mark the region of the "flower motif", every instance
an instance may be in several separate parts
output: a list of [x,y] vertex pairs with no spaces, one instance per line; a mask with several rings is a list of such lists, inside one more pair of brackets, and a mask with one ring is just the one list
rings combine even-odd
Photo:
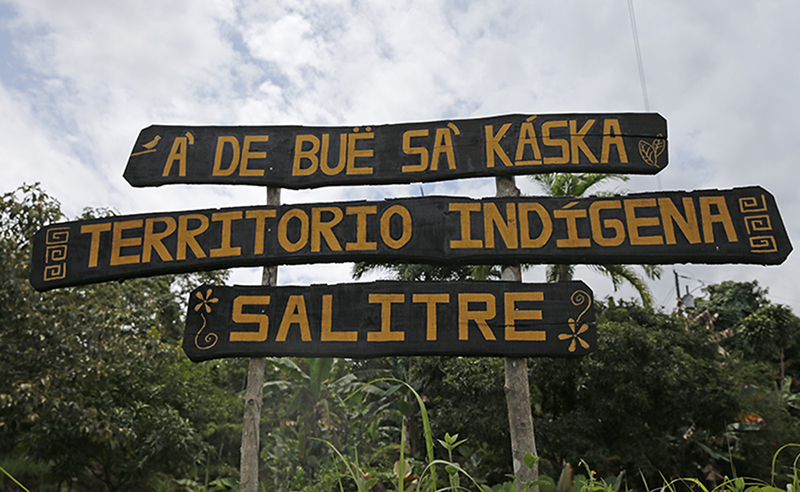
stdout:
[[588,324],[584,324],[577,328],[577,322],[573,318],[569,318],[568,323],[572,334],[563,333],[558,336],[559,340],[571,340],[569,351],[574,352],[577,347],[576,341],[579,342],[582,348],[587,349],[591,346],[579,336],[589,330]]
[[219,301],[218,298],[211,298],[212,289],[208,289],[205,295],[203,295],[199,292],[196,293],[196,297],[201,301],[196,305],[194,309],[199,312],[202,307],[206,307],[205,308],[206,313],[210,313],[211,309],[210,304],[216,303]]

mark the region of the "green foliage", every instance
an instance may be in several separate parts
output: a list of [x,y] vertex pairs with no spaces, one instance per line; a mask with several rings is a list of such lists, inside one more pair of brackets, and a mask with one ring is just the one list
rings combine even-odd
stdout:
[[[598,187],[610,181],[628,181],[628,176],[617,174],[589,173],[551,173],[547,174],[535,174],[530,176],[531,180],[538,185],[545,195],[556,197],[583,197],[591,195],[598,196],[611,196],[614,192],[606,191],[598,191]],[[624,283],[630,284],[639,294],[644,305],[651,308],[653,304],[652,294],[644,279],[659,279],[662,272],[661,267],[653,265],[643,265],[644,278],[629,265],[605,265],[589,265],[590,268],[607,277],[611,280],[615,291]],[[548,265],[546,276],[548,282],[568,281],[573,279],[575,265],[569,264]]]
[[[3,472],[0,476],[5,475],[9,479],[17,486],[22,490],[26,492],[31,492],[14,477],[15,476],[0,465],[0,472]],[[1,485],[5,480],[0,480]]]
[[718,314],[718,318],[714,323],[716,331],[722,331],[733,327],[746,317],[753,313],[768,302],[765,296],[767,291],[759,286],[757,281],[745,282],[725,281],[719,284],[707,286],[704,290],[708,293],[708,299],[695,299],[695,312],[699,313],[706,309],[712,314]]
[[754,312],[739,321],[736,332],[737,345],[741,347],[744,353],[751,357],[758,357],[766,354],[774,355],[782,349],[793,343],[800,332],[800,320],[787,307],[778,305],[765,305],[760,307]]
[[[669,492],[674,492],[687,489],[698,490],[702,492],[783,492],[783,489],[778,487],[779,484],[775,482],[774,464],[783,450],[789,447],[799,446],[795,444],[789,444],[778,449],[773,456],[773,472],[769,482],[765,480],[760,479],[736,477],[732,478],[725,478],[723,482],[718,485],[708,487],[703,481],[690,477],[683,477],[674,479],[669,481],[665,480],[662,489]],[[791,473],[787,478],[787,490],[795,490],[800,483],[798,478],[797,459],[796,457],[791,467],[792,469]]]
[[[789,365],[793,364],[798,354],[797,343],[800,338],[800,319],[792,313],[787,306],[766,304],[759,307],[752,313],[741,319],[735,327],[734,336],[728,345],[730,349],[739,351],[747,359],[764,362],[772,371],[776,380],[783,381],[787,368],[786,360],[789,355]],[[796,368],[788,367],[789,373],[795,375],[800,375]]]
[[737,381],[729,367],[723,365],[713,345],[701,334],[686,331],[683,319],[656,313],[632,304],[623,303],[617,307],[606,309],[599,314],[599,350],[577,361],[549,361],[541,359],[532,362],[531,375],[541,407],[535,418],[541,455],[573,463],[582,458],[591,462],[607,464],[603,471],[614,475],[622,469],[641,470],[649,480],[661,471],[670,474],[695,474],[697,463],[704,467],[696,447],[682,437],[690,426],[707,430],[716,436],[725,432],[725,423],[734,421],[739,413]]
[[[0,408],[0,466],[32,491],[46,478],[56,489],[58,482],[111,490],[235,490],[241,421],[241,388],[245,367],[238,361],[189,362],[179,349],[186,295],[198,282],[224,282],[224,273],[156,277],[39,293],[28,285],[30,238],[41,226],[63,218],[58,203],[33,184],[0,197]],[[660,475],[690,477],[681,482],[666,482],[668,490],[687,485],[737,492],[770,492],[772,486],[796,482],[796,464],[781,445],[800,440],[800,393],[796,378],[800,322],[787,307],[770,304],[756,282],[728,282],[707,288],[708,299],[698,299],[697,306],[721,315],[714,330],[628,302],[598,308],[599,350],[579,360],[534,359],[531,363],[532,399],[540,460],[528,454],[525,462],[554,477],[563,472],[558,486],[545,475],[524,487],[538,486],[541,492],[612,492],[640,488],[638,470],[644,482],[661,483]],[[379,483],[396,490],[515,490],[507,474],[511,464],[502,359],[447,357],[387,358],[367,360],[274,358],[267,363],[262,428],[262,486],[264,490],[321,492],[366,490]],[[497,269],[447,268],[397,264],[392,271],[398,278],[440,280],[495,276]],[[721,355],[710,334],[729,328],[735,336],[722,342],[729,355]],[[572,476],[571,465],[584,458],[585,475]],[[110,212],[86,210],[86,217]],[[763,483],[737,478],[762,477]],[[585,463],[596,463],[597,476]]]
[[464,437],[467,441],[454,451],[452,461],[457,461],[473,475],[494,483],[504,481],[511,462],[511,452],[507,412],[504,389],[504,371],[502,358],[428,357],[417,357],[409,359],[411,379],[416,387],[426,398],[434,435],[443,435],[449,432]]
[[[436,492],[451,490],[469,490],[461,485],[461,477],[465,477],[471,487],[478,491],[492,492],[491,488],[482,486],[457,463],[451,460],[434,459],[433,452],[433,440],[429,417],[423,397],[409,384],[400,380],[392,378],[383,378],[371,382],[363,386],[357,393],[376,384],[388,382],[397,385],[411,393],[419,411],[420,416],[423,422],[423,432],[427,453],[422,465],[423,469],[419,475],[413,475],[411,465],[404,459],[404,433],[401,434],[400,451],[400,459],[394,464],[393,469],[396,481],[394,491],[399,492],[429,491]],[[345,472],[356,486],[357,492],[366,492],[378,483],[378,479],[362,471],[356,455],[356,459],[351,463],[330,443],[326,441],[336,454],[337,459],[344,465]],[[453,450],[462,445],[464,440],[459,441],[457,435],[445,434],[444,439],[438,441],[448,452],[452,456]],[[449,486],[437,488],[437,468],[444,468],[449,478]],[[526,463],[532,466],[539,460],[528,453],[526,457]],[[340,490],[346,490],[340,478],[339,483]]]
[[[48,473],[55,482],[101,483],[110,490],[141,490],[146,478],[157,472],[190,475],[212,455],[211,450],[232,447],[227,421],[228,412],[239,402],[218,384],[227,384],[232,364],[222,363],[199,366],[189,363],[176,344],[181,338],[182,314],[186,308],[178,296],[201,276],[168,276],[37,293],[28,285],[30,238],[40,227],[62,218],[58,203],[33,184],[2,196],[0,209],[0,311],[0,369],[0,452],[10,455],[27,456],[48,465]],[[224,280],[224,273],[203,274],[203,279]]]
[[700,310],[719,315],[711,328],[713,332],[723,332],[729,337],[719,342],[730,354],[730,368],[735,367],[738,380],[740,413],[734,421],[728,423],[725,435],[726,445],[717,447],[723,452],[717,461],[729,467],[734,474],[763,477],[776,448],[785,442],[796,442],[800,437],[800,430],[797,419],[800,414],[800,405],[796,396],[796,379],[800,374],[800,369],[796,362],[800,352],[797,342],[800,336],[800,320],[785,306],[771,304],[766,298],[767,291],[759,286],[757,282],[727,282],[707,287],[708,299],[697,299],[695,313]]
[[608,196],[613,192],[597,191],[598,186],[612,180],[627,182],[630,178],[626,175],[616,174],[588,173],[548,173],[530,175],[530,179],[539,186],[542,191],[548,196],[563,197],[577,197],[588,196],[592,194],[600,196]]
[[353,265],[352,276],[355,279],[359,279],[364,275],[372,271],[382,271],[389,274],[391,278],[406,281],[457,281],[466,280],[472,277],[473,267],[465,265],[450,266],[446,265],[379,263],[359,262]]
[[272,417],[262,424],[264,434],[262,450],[263,480],[275,490],[296,490],[300,483],[314,482],[323,478],[333,456],[325,442],[329,442],[338,450],[346,454],[359,454],[368,458],[369,462],[386,462],[394,451],[390,443],[401,434],[400,425],[405,404],[402,399],[393,398],[399,387],[397,383],[376,383],[358,392],[356,390],[375,377],[392,375],[399,368],[386,359],[380,359],[374,364],[336,359],[308,359],[268,358],[264,391],[265,399],[263,413]]

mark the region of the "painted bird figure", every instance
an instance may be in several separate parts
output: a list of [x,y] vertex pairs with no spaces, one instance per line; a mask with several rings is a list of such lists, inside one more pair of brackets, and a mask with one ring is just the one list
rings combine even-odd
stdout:
[[149,142],[142,145],[144,148],[150,150],[156,147],[161,138],[160,135],[156,135],[154,139]]

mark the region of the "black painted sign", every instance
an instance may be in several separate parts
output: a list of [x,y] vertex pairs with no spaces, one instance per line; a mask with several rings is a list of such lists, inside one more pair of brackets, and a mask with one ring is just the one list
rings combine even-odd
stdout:
[[297,356],[367,358],[385,356],[431,355],[524,357],[531,356],[582,356],[596,349],[597,339],[592,292],[583,282],[532,284],[516,282],[383,282],[297,287],[246,287],[200,286],[190,296],[183,343],[184,352],[193,361],[230,357]]
[[656,174],[668,163],[666,119],[655,113],[623,113],[619,114],[561,114],[539,115],[513,114],[486,118],[350,127],[264,126],[150,126],[140,132],[128,161],[124,176],[132,186],[158,186],[166,184],[244,184],[299,189],[335,185],[357,185],[426,182],[486,176],[559,172],[582,172]]
[[606,197],[530,197],[473,199],[454,197],[426,197],[373,201],[247,207],[123,216],[50,225],[37,233],[33,245],[31,283],[38,290],[151,275],[247,266],[360,261],[426,263],[501,264],[505,262],[591,264],[737,263],[778,264],[785,260],[792,248],[773,196],[759,186],[726,190],[705,190],[689,192],[659,192]]

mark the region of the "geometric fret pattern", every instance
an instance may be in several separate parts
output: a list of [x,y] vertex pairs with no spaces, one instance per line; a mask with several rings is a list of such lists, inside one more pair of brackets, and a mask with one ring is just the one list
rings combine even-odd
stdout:
[[44,281],[50,281],[67,277],[66,275],[67,244],[69,240],[69,227],[51,229],[47,230],[45,258]]
[[751,252],[756,253],[772,253],[777,252],[777,246],[774,235],[771,232],[773,228],[767,210],[766,200],[762,194],[759,201],[759,197],[743,197],[739,199],[739,204],[740,210],[744,216],[745,224],[748,235]]

